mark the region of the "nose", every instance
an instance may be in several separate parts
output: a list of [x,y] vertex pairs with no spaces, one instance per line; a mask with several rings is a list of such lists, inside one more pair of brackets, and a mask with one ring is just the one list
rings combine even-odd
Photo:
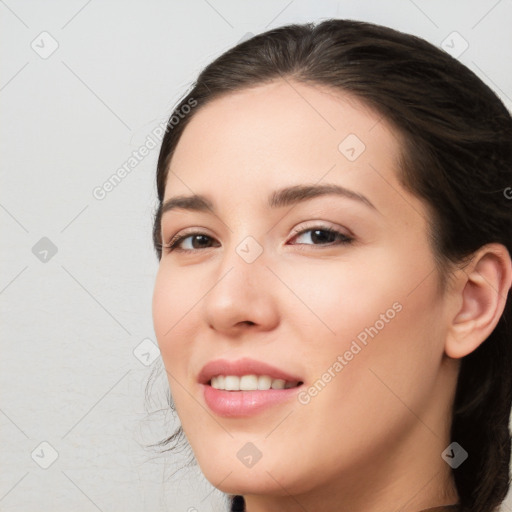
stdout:
[[275,277],[266,266],[266,260],[264,251],[255,261],[248,263],[233,249],[229,249],[224,256],[218,266],[213,280],[202,304],[204,317],[209,327],[227,336],[235,336],[250,329],[254,331],[266,331],[274,329],[279,324],[278,298],[276,293],[276,281]]

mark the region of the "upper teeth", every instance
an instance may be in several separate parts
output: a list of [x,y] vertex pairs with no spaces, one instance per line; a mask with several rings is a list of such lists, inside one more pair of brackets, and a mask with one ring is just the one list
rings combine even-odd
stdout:
[[273,379],[269,376],[263,375],[259,376],[252,374],[251,375],[237,376],[226,376],[220,375],[211,378],[211,386],[216,389],[235,391],[246,390],[256,390],[281,389],[295,387],[299,382],[288,382],[282,379]]

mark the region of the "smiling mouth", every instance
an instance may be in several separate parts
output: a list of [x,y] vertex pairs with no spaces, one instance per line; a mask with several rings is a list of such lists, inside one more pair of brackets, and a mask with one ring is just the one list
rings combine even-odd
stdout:
[[229,391],[252,391],[288,389],[298,387],[304,383],[301,381],[287,381],[283,379],[275,379],[267,375],[261,375],[249,374],[241,376],[227,375],[220,375],[212,377],[207,383],[207,384],[215,389]]

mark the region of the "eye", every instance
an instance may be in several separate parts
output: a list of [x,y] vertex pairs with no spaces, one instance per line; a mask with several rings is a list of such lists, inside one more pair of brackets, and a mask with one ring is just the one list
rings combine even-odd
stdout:
[[308,240],[312,243],[306,242],[299,242],[298,245],[339,245],[352,243],[354,239],[338,230],[325,226],[314,226],[314,227],[301,230],[297,232],[291,240],[303,239]]
[[[172,238],[169,243],[163,246],[168,252],[176,251],[189,252],[193,252],[197,250],[206,249],[211,247],[211,242],[215,239],[201,232],[192,232],[185,234],[179,235]],[[216,246],[220,245],[218,242]]]
[[[325,226],[313,226],[315,227],[295,231],[291,240],[304,239],[312,242],[300,242],[291,245],[313,245],[328,246],[350,244],[354,239],[338,230]],[[214,247],[218,247],[221,245],[213,238],[200,231],[196,231],[174,236],[168,243],[162,246],[169,253],[175,251],[190,253]]]

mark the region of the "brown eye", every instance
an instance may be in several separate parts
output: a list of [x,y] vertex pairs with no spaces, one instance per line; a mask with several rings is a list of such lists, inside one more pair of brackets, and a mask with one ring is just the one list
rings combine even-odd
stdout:
[[[299,245],[332,245],[347,244],[353,241],[352,238],[332,228],[317,227],[313,228],[307,229],[301,231],[293,237],[293,241],[302,237],[311,240],[312,243],[299,242]],[[303,236],[309,234],[305,237]]]
[[211,247],[214,240],[213,238],[200,232],[189,233],[188,234],[175,237],[165,246],[169,252],[175,251],[190,252]]

